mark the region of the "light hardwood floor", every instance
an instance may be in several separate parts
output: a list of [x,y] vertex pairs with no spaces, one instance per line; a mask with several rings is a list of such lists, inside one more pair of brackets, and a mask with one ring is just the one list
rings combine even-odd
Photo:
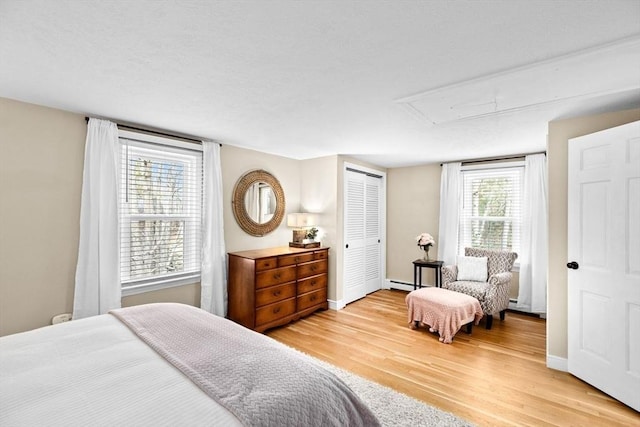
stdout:
[[461,330],[450,345],[440,343],[437,336],[424,329],[412,330],[408,327],[405,302],[406,291],[381,290],[349,305],[345,309],[322,311],[293,323],[267,332],[272,338],[306,353],[423,401],[482,426],[507,425],[608,426],[627,425],[640,426],[640,414],[569,374],[546,368],[545,320],[508,311],[505,322],[495,317],[492,330],[485,330],[483,320],[469,336]]

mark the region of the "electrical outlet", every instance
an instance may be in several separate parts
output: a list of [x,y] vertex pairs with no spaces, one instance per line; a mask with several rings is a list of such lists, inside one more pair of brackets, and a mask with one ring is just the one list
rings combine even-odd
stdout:
[[70,313],[65,313],[54,316],[52,319],[52,324],[56,324],[69,321],[72,319],[72,314]]

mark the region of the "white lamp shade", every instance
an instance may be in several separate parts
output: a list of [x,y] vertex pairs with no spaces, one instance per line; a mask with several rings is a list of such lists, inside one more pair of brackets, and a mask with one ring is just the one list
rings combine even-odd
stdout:
[[290,227],[298,228],[311,227],[316,225],[316,220],[315,215],[308,213],[292,213],[288,214],[287,221],[287,225]]

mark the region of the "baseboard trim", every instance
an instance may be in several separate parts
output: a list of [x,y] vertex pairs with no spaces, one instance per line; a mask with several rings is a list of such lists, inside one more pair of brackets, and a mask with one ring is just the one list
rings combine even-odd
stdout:
[[568,372],[568,359],[555,356],[547,354],[546,365],[549,368],[560,371],[564,372]]
[[329,309],[335,310],[339,310],[343,309],[346,305],[343,301],[344,300],[334,300],[328,299]]

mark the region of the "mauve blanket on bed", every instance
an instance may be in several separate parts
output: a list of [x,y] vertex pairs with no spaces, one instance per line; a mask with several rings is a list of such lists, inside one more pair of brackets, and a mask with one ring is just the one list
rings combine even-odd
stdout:
[[143,305],[110,311],[145,342],[188,377],[206,393],[228,409],[246,426],[376,426],[380,424],[373,414],[345,384],[333,374],[316,365],[300,353],[269,338],[227,320],[187,305],[167,303]]

